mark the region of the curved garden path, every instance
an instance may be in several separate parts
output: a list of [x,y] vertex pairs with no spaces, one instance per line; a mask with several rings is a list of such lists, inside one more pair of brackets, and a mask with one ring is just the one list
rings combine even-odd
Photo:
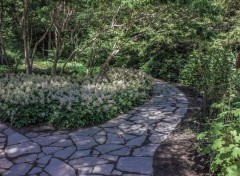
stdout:
[[13,176],[28,175],[39,175],[43,176],[48,175],[54,176],[97,175],[121,175],[128,176],[152,175],[153,170],[152,166],[154,153],[157,148],[167,137],[181,120],[187,110],[188,102],[185,96],[176,88],[166,83],[160,81],[156,81],[153,88],[153,95],[150,101],[124,115],[121,115],[116,118],[98,126],[72,132],[64,131],[41,133],[36,133],[32,132],[25,134],[21,134],[15,131],[3,124],[0,124],[0,174]]

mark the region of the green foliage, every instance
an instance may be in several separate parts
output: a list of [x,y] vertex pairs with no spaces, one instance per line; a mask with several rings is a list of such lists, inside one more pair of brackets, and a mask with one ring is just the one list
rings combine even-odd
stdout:
[[211,42],[208,46],[207,43],[205,46],[199,49],[193,51],[189,58],[188,64],[186,64],[184,69],[181,72],[181,82],[186,85],[189,85],[198,89],[205,97],[205,102],[209,103],[218,101],[222,97],[218,95],[223,95],[226,91],[228,87],[229,78],[233,75],[233,62],[235,59],[235,53],[226,50],[223,46],[219,45],[214,46]]
[[240,160],[239,162],[240,154],[240,119],[239,98],[234,95],[230,95],[231,98],[227,101],[223,101],[220,103],[213,105],[214,110],[219,112],[218,116],[213,120],[211,122],[207,131],[199,134],[198,139],[203,141],[208,144],[200,150],[202,154],[209,154],[211,157],[211,171],[221,176],[238,176],[240,172]]
[[52,77],[45,75],[35,75],[29,76],[24,74],[14,75],[8,75],[0,79],[0,116],[3,121],[9,122],[14,126],[18,127],[42,123],[45,122],[52,124],[60,128],[80,127],[97,124],[101,123],[113,117],[122,112],[125,112],[133,106],[140,104],[148,98],[151,87],[151,79],[143,73],[134,70],[112,69],[103,80],[95,81],[86,77],[81,79],[68,76],[69,77]]

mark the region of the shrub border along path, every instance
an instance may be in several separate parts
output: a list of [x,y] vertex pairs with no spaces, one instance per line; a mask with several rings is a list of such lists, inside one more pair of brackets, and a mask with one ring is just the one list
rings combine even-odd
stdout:
[[0,174],[7,175],[49,175],[53,176],[98,175],[138,175],[153,175],[153,156],[156,149],[167,137],[176,126],[187,111],[188,105],[188,101],[184,94],[170,84],[158,80],[154,83],[152,97],[150,101],[126,114],[118,116],[118,117],[98,126],[72,132],[66,131],[62,131],[42,133],[29,132],[25,134],[21,134],[13,130],[0,122]]

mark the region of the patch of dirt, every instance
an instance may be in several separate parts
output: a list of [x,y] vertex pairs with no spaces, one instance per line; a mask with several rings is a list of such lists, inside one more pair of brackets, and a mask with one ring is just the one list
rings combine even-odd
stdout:
[[201,119],[200,115],[202,112],[202,99],[199,93],[191,88],[177,84],[173,86],[175,86],[183,92],[187,97],[189,101],[189,105],[188,110],[185,116],[177,127],[167,139],[162,144],[156,151],[154,157],[154,162],[153,166],[154,170],[154,176],[210,176],[209,171],[209,165],[207,164],[208,158],[199,156],[196,150],[195,145],[196,137],[196,133],[201,130]]

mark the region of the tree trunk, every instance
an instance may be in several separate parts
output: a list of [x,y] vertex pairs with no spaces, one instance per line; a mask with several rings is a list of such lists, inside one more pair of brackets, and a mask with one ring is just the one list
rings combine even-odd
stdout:
[[49,55],[51,48],[52,50],[52,40],[51,36],[52,38],[51,34],[51,30],[48,34],[48,49],[47,54],[49,58],[50,54]]
[[56,75],[57,71],[57,66],[59,59],[61,51],[61,34],[60,30],[57,30],[56,34],[55,32],[55,46],[56,44],[55,49],[56,50],[55,53],[53,63],[51,71],[51,75],[54,76]]
[[22,24],[22,36],[24,44],[24,50],[25,66],[26,74],[32,74],[32,68],[30,63],[29,44],[28,38],[27,25],[28,9],[28,0],[23,0],[23,4],[24,10],[23,8]]
[[8,62],[6,51],[4,46],[4,42],[2,30],[3,20],[3,11],[4,9],[3,4],[3,0],[0,5],[1,5],[0,12],[0,49],[1,57],[0,55],[1,59],[1,63],[4,64],[8,65],[11,72],[11,67],[9,61]]

